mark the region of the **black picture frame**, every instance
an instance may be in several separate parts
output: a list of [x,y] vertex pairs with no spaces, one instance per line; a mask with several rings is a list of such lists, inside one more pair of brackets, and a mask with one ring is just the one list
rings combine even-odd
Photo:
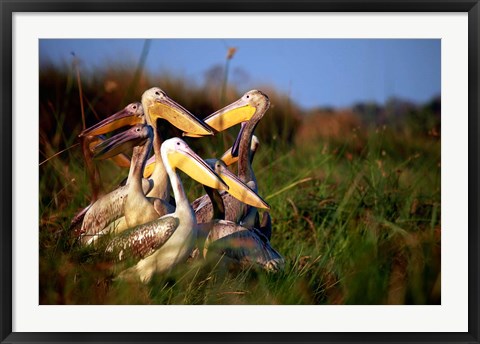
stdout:
[[[122,343],[137,342],[141,343],[198,342],[234,342],[238,343],[289,342],[381,342],[436,343],[440,342],[471,343],[479,343],[479,250],[480,244],[478,232],[479,228],[479,137],[480,130],[478,117],[480,113],[478,98],[479,94],[479,37],[480,27],[479,23],[480,7],[478,0],[472,1],[444,0],[402,1],[370,0],[366,1],[322,0],[276,1],[261,0],[257,1],[241,1],[237,0],[224,3],[214,0],[192,1],[179,1],[145,0],[141,2],[97,0],[77,2],[46,0],[32,1],[0,0],[2,31],[0,46],[1,51],[0,92],[1,113],[0,120],[1,139],[0,174],[0,217],[1,221],[0,238],[0,315],[0,338],[2,343],[72,342],[111,343],[115,342]],[[144,12],[148,11],[169,12],[251,12],[253,8],[259,12],[468,12],[468,133],[469,185],[468,208],[469,212],[468,273],[469,306],[468,311],[468,332],[462,333],[280,333],[75,333],[29,333],[12,332],[12,213],[12,102],[12,17],[15,12]]]

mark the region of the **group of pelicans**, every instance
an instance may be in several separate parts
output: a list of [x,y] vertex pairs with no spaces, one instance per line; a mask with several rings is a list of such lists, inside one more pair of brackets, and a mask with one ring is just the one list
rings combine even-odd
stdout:
[[[102,249],[117,263],[130,262],[118,273],[119,278],[138,279],[147,283],[155,273],[169,272],[177,265],[186,262],[189,258],[202,259],[214,255],[227,261],[229,265],[248,266],[255,265],[270,271],[278,271],[284,268],[284,259],[270,244],[272,230],[269,206],[257,193],[258,188],[251,162],[260,142],[253,134],[255,127],[268,109],[270,103],[267,95],[257,90],[248,91],[241,98],[201,120],[170,98],[157,86],[144,91],[140,102],[131,103],[122,110],[85,130],[80,135],[88,175],[92,184],[92,202],[72,219],[71,230],[80,245],[96,245],[101,237],[109,239]],[[219,159],[202,159],[179,136],[164,140],[159,129],[158,119],[165,120],[182,131],[184,136],[195,137],[214,135],[240,123],[240,131],[232,147]],[[99,176],[94,159],[108,159],[130,169],[125,183],[109,193],[100,195],[97,187]],[[181,170],[204,186],[206,194],[191,202],[187,198],[177,170]],[[107,139],[102,135],[125,127],[123,131]],[[234,174],[226,166],[238,163],[238,174]],[[261,220],[257,209],[265,209]],[[153,146],[154,155],[149,158]]]

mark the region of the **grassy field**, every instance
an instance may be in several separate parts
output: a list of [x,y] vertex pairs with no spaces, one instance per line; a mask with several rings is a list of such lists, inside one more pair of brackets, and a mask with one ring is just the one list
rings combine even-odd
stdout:
[[[76,136],[81,129],[82,121],[75,73],[49,68],[41,73],[39,194],[40,304],[439,304],[441,300],[440,285],[441,208],[440,204],[440,145],[439,120],[429,107],[418,107],[401,116],[387,106],[380,117],[366,119],[356,112],[302,111],[284,95],[270,88],[258,87],[270,96],[272,105],[255,132],[262,143],[253,163],[259,186],[259,192],[270,205],[273,224],[272,244],[286,259],[285,272],[267,273],[253,268],[240,271],[226,271],[218,261],[193,261],[180,266],[170,275],[156,275],[148,284],[130,283],[113,280],[115,268],[104,256],[101,249],[74,246],[68,227],[74,214],[89,203],[90,190]],[[107,71],[96,79],[85,82],[83,92],[87,126],[92,124],[140,97],[141,92],[152,85],[159,85],[174,99],[196,114],[205,116],[223,105],[211,90],[185,86],[181,79],[170,78],[140,80],[132,87],[107,88],[125,77],[119,72]],[[186,140],[204,158],[219,156],[232,141],[235,130],[218,137]],[[108,161],[98,163],[106,190],[112,190],[129,172]],[[203,193],[203,188],[182,174],[191,201]],[[226,93],[226,103],[233,101],[242,93],[230,87]],[[121,92],[128,89],[139,90],[128,94]]]

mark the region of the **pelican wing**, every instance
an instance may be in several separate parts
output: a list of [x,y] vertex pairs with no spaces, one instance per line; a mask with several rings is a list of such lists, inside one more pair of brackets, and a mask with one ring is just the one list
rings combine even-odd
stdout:
[[208,252],[224,255],[240,265],[258,265],[267,270],[277,271],[283,269],[285,264],[284,259],[270,244],[267,238],[256,229],[248,229],[229,221],[220,220],[215,222],[204,245],[204,255],[206,256]]
[[92,205],[93,204],[89,204],[89,205],[78,212],[72,219],[69,227],[69,231],[74,238],[78,238],[81,232],[81,228],[86,214]]
[[127,190],[126,186],[123,186],[100,198],[89,208],[84,217],[80,233],[80,238],[83,244],[88,244],[100,234],[103,234],[103,230],[112,222],[123,216],[123,210],[125,201],[127,197]]
[[[98,236],[106,233],[115,228],[115,221],[124,216],[124,207],[128,193],[127,185],[122,185],[113,191],[97,200],[94,204],[88,206],[81,212],[74,217],[70,226],[70,229],[75,237],[80,238],[82,244],[89,244],[94,242]],[[149,179],[142,179],[142,188],[144,193],[149,192],[153,186],[153,181]]]
[[179,219],[172,216],[167,216],[132,228],[122,233],[111,241],[106,248],[106,253],[113,256],[111,257],[117,262],[126,261],[124,260],[131,259],[137,261],[150,255],[158,249],[168,240],[178,227],[179,223]]

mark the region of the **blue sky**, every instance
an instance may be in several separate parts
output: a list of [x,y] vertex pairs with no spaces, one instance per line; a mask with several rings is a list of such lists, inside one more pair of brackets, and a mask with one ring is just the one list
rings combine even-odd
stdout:
[[[424,102],[441,93],[441,42],[437,39],[159,39],[150,41],[150,46],[146,61],[146,71],[158,74],[167,71],[172,74],[182,76],[202,86],[207,71],[216,65],[224,65],[227,49],[232,46],[238,49],[230,65],[229,81],[236,83],[241,92],[271,84],[294,98],[297,103],[305,108],[321,106],[346,107],[360,101],[375,101],[382,104],[392,96],[416,102]],[[136,64],[140,57],[145,40],[101,39],[45,39],[40,41],[40,62],[71,63],[71,51],[82,61],[82,67],[84,72],[113,63]]]

